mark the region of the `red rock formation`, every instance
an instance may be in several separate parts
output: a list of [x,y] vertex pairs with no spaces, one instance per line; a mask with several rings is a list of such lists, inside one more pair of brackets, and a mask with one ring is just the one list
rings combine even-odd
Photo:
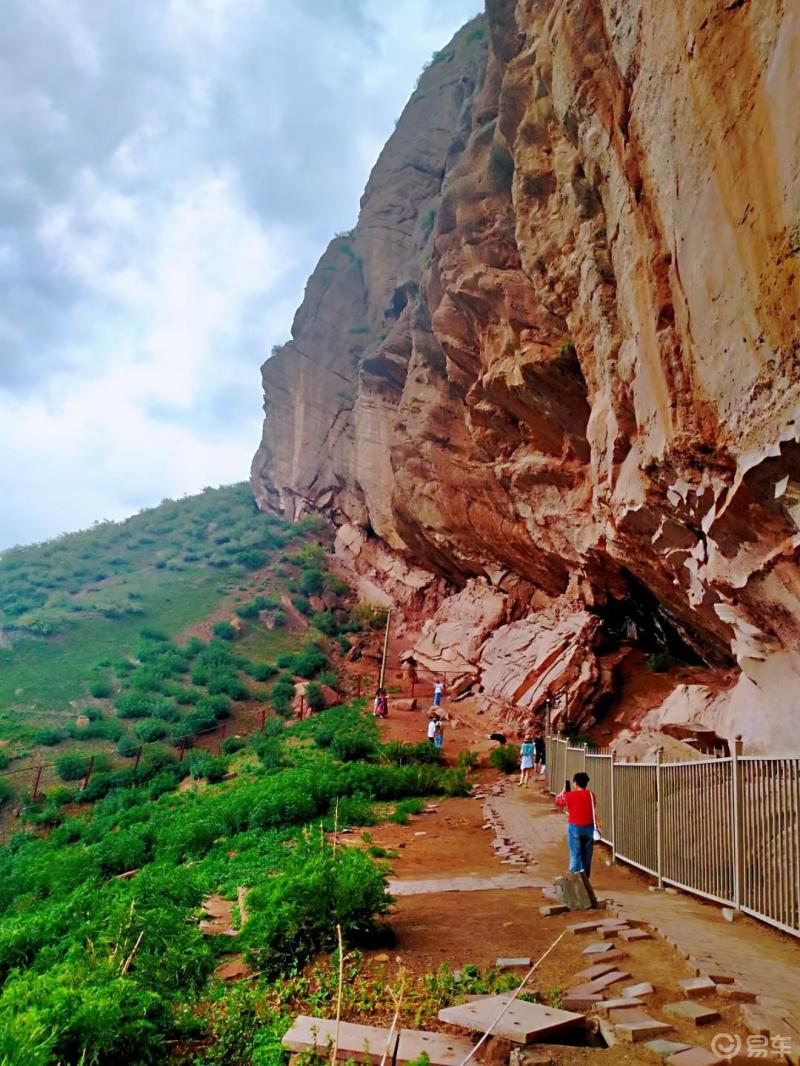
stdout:
[[[534,705],[558,675],[570,698],[560,712],[584,722],[611,689],[622,629],[633,640],[678,634],[709,665],[737,663],[742,673],[734,691],[716,699],[713,727],[724,736],[744,729],[751,743],[800,747],[800,655],[795,651],[800,635],[800,156],[800,12],[781,0],[726,2],[612,0],[488,0],[486,21],[468,25],[427,69],[370,178],[354,234],[333,241],[311,278],[288,345],[264,366],[267,419],[252,478],[258,502],[296,515],[309,507],[330,513],[368,571],[371,555],[404,560],[389,589],[393,599],[417,605],[429,590],[440,605],[443,578],[456,590],[493,587],[503,601],[502,624],[475,644],[474,619],[464,622],[465,660],[496,698]],[[438,645],[450,647],[462,597],[439,614],[451,628]]]

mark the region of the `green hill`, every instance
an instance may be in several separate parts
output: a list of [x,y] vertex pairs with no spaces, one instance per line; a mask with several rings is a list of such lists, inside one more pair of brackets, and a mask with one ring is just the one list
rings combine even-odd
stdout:
[[[310,519],[295,525],[258,512],[245,483],[162,504],[120,523],[107,523],[42,544],[8,551],[0,561],[0,764],[8,770],[0,792],[24,794],[38,765],[45,765],[44,784],[80,778],[91,755],[104,773],[124,767],[142,745],[165,741],[177,746],[187,734],[207,732],[226,720],[248,732],[261,705],[284,712],[290,704],[293,676],[286,671],[293,653],[306,655],[297,672],[336,685],[336,676],[330,672],[329,652],[347,644],[339,629],[347,629],[347,587],[326,568],[330,535],[325,524]],[[312,608],[308,595],[325,597],[321,611]]]

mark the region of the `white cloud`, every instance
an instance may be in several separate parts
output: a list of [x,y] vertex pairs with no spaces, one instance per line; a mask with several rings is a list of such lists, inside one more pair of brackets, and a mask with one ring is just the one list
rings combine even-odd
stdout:
[[407,0],[399,6],[371,0],[144,0],[135,5],[97,4],[89,0],[10,0],[4,7],[4,31],[14,44],[0,70],[0,279],[6,296],[0,309],[0,526],[0,545],[37,539],[215,483],[245,478],[260,433],[261,401],[258,367],[272,345],[285,339],[307,275],[331,233],[352,226],[365,180],[424,62],[477,8],[477,0]]

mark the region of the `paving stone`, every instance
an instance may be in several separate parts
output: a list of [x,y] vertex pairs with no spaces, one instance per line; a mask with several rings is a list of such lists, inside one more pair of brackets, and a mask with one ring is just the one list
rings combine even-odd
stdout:
[[561,1007],[566,1010],[580,1012],[585,1012],[593,1009],[603,1001],[602,993],[589,993],[578,995],[571,993],[561,996]]
[[[527,1044],[535,1041],[536,1037],[567,1027],[583,1020],[583,1013],[564,1010],[518,1000],[511,1001],[509,995],[497,995],[480,1001],[444,1008],[437,1014],[440,1021],[483,1033],[491,1026],[495,1035],[514,1043]],[[496,1021],[500,1011],[508,1007],[500,1020]]]
[[740,1011],[741,1020],[750,1033],[756,1035],[765,1035],[773,1037],[793,1037],[795,1044],[799,1042],[790,1025],[777,1015],[769,1013],[759,1006],[747,1004],[742,1004]]
[[611,939],[617,936],[621,936],[627,933],[633,933],[638,931],[626,926],[611,926],[607,927],[602,927],[597,930],[598,935],[604,939]]
[[552,916],[562,914],[568,912],[569,908],[564,904],[547,904],[549,905],[540,906],[539,911],[543,916]]
[[587,955],[603,954],[615,950],[615,946],[611,943],[606,941],[592,943],[582,950],[582,954]]
[[567,927],[569,933],[576,935],[580,935],[586,933],[598,931],[604,923],[602,919],[597,920],[578,923]]
[[[337,1046],[337,1059],[350,1060],[360,1063],[380,1064],[390,1040],[390,1033],[388,1029],[340,1021]],[[282,1045],[292,1051],[312,1050],[317,1048],[323,1051],[323,1057],[328,1057],[336,1036],[336,1021],[301,1015],[296,1018],[282,1040]],[[392,1035],[389,1057],[394,1049],[397,1037]]]
[[722,1066],[726,1060],[702,1047],[692,1046],[688,1049],[671,1055],[666,1060],[667,1066]]
[[605,1000],[597,1005],[596,1010],[600,1013],[606,1014],[610,1011],[616,1009],[643,1006],[643,1001],[635,998],[626,997],[622,997],[608,1000]]
[[531,966],[531,959],[528,957],[500,957],[496,959],[495,967],[498,969],[508,969],[525,967],[528,968]]
[[632,1043],[639,1043],[672,1031],[673,1027],[669,1024],[655,1019],[650,1019],[646,1021],[625,1022],[614,1025],[614,1031],[622,1041]]
[[703,976],[681,980],[678,984],[688,999],[693,995],[711,994],[717,992],[717,985],[710,978]]
[[611,1022],[615,1025],[620,1023],[645,1022],[653,1020],[643,1007],[630,1007],[614,1008],[608,1012],[608,1016]]
[[703,976],[707,977],[717,985],[724,984],[733,984],[735,981],[735,977],[721,970],[715,964],[699,961],[694,965],[698,976]]
[[627,942],[635,942],[648,939],[652,939],[651,933],[645,929],[639,928],[622,930],[619,935]]
[[644,1045],[647,1049],[663,1058],[688,1049],[692,1046],[690,1045],[664,1039],[658,1039],[644,1043]]
[[598,992],[602,992],[611,985],[619,981],[631,977],[629,973],[614,970],[601,977],[596,978],[589,982],[585,983],[570,990],[571,994],[590,994]]
[[442,1033],[412,1030],[404,1028],[400,1030],[395,1061],[398,1065],[418,1059],[425,1052],[431,1066],[458,1066],[473,1049],[472,1041],[462,1037]]
[[601,962],[590,966],[576,973],[575,976],[587,980],[593,980],[617,969],[613,962]]
[[730,1001],[741,1003],[755,1003],[757,999],[756,993],[739,987],[733,984],[721,985],[717,990],[719,996]]
[[665,1005],[663,1009],[666,1014],[675,1017],[690,1021],[697,1026],[708,1024],[719,1019],[720,1015],[718,1011],[706,1005],[688,1000]]
[[654,988],[650,982],[641,982],[639,983],[628,986],[623,989],[623,995],[627,997],[636,997],[645,996],[654,993]]

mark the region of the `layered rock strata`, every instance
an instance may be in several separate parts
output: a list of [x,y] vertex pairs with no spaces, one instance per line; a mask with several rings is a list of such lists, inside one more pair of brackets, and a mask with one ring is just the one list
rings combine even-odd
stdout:
[[[628,647],[666,645],[679,656],[741,671],[734,689],[714,699],[714,728],[723,735],[743,730],[752,745],[800,749],[800,568],[800,123],[800,10],[779,0],[729,2],[610,0],[489,0],[485,19],[467,25],[426,70],[369,180],[355,231],[332,242],[311,278],[288,344],[263,366],[267,421],[252,471],[258,504],[295,516],[310,508],[330,514],[365,571],[379,554],[393,601],[439,610],[421,637],[420,654],[443,664],[464,604],[462,671],[493,700],[534,708],[557,689],[565,694],[558,713],[576,724],[589,722],[613,696],[615,665]],[[492,625],[476,622],[475,597],[491,606]],[[444,584],[459,598],[442,604]]]

